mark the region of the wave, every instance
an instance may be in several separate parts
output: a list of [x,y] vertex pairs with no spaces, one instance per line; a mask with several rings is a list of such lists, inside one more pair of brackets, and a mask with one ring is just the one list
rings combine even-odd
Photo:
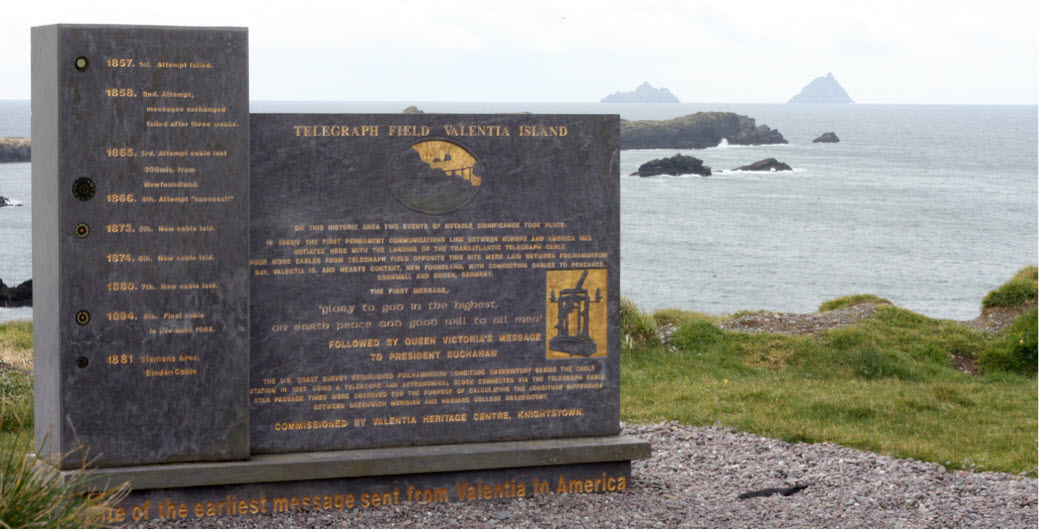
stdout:
[[16,199],[10,198],[6,198],[5,206],[22,206],[25,204],[24,203]]
[[794,145],[793,143],[781,144],[752,144],[748,145],[730,144],[724,136],[718,146],[704,148],[707,149],[734,149],[772,147],[788,147]]
[[774,170],[766,171],[755,171],[731,169],[727,170],[716,170],[712,168],[712,172],[716,174],[762,174],[785,173],[798,173],[807,172],[806,168],[793,167],[790,171],[778,171]]

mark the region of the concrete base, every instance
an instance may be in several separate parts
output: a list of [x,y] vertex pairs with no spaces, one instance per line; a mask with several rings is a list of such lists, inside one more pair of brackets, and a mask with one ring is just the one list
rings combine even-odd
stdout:
[[[630,481],[630,460],[650,457],[650,443],[626,436],[622,436],[443,445],[287,454],[257,455],[246,461],[197,463],[94,469],[79,477],[85,489],[97,491],[129,482],[134,491],[106,516],[106,522],[114,524],[145,519],[205,518],[241,514],[277,513],[295,509],[335,511],[374,508],[384,505],[414,502],[457,502],[537,496],[552,493],[609,493],[625,491]],[[62,472],[71,478],[75,472]]]

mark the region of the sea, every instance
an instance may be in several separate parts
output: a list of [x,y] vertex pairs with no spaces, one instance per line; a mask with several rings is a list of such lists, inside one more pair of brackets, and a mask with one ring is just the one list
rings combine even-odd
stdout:
[[[291,102],[253,101],[251,112],[396,113],[413,104],[428,113],[615,113],[628,120],[667,119],[703,111],[728,111],[744,115],[781,132],[790,144],[761,146],[722,146],[699,150],[622,150],[621,155],[621,292],[645,310],[678,308],[720,315],[747,310],[813,312],[826,300],[863,292],[886,298],[897,305],[931,317],[964,320],[978,316],[982,297],[1022,268],[1039,262],[1039,107],[1003,105],[824,105],[689,103],[667,104],[411,102]],[[31,278],[31,172],[29,163],[0,163],[0,194],[24,205],[0,209],[0,278],[10,286]],[[714,170],[712,176],[630,176],[642,163],[678,153],[698,157]],[[0,100],[0,136],[31,137],[29,101]],[[794,167],[792,172],[751,173],[732,169],[766,158],[775,158]],[[0,309],[0,321],[31,318],[31,309]],[[812,143],[812,139],[831,130],[841,139],[837,144]]]

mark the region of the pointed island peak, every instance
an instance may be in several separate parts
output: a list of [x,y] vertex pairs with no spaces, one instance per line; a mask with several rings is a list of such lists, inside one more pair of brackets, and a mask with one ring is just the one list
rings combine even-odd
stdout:
[[827,75],[816,78],[803,88],[800,93],[791,98],[787,103],[855,103],[837,81],[831,71],[826,74]]
[[655,88],[646,80],[633,91],[627,92],[616,92],[601,99],[601,103],[680,103],[679,99],[665,87]]

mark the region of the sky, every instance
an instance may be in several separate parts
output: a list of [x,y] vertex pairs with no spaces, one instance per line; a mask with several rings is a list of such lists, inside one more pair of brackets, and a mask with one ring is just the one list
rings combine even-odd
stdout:
[[913,0],[853,2],[826,0],[714,1],[418,0],[321,1],[317,0],[263,1],[176,0],[171,2],[33,0],[5,5],[0,20],[0,45],[6,59],[0,63],[0,99],[30,98],[30,27],[58,23],[249,27],[250,99],[261,100],[360,101],[587,102],[617,91],[629,91],[644,82],[668,88],[683,102],[784,103],[813,79],[831,72],[857,104],[1037,104],[1039,71],[1039,2],[1002,0],[925,2]]

